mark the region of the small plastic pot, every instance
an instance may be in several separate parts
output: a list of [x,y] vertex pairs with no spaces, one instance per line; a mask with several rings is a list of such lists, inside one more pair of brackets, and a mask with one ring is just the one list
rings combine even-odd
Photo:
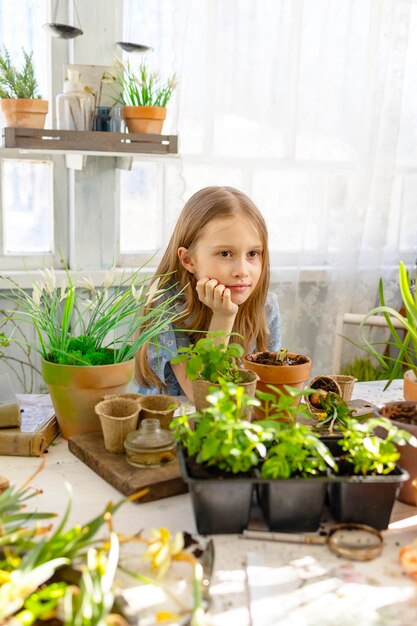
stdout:
[[219,534],[240,533],[247,528],[251,509],[253,487],[256,480],[249,478],[203,478],[199,479],[191,477],[187,468],[183,449],[179,448],[177,452],[182,476],[190,491],[194,515],[198,532],[203,535],[208,534]]
[[402,484],[409,478],[408,472],[397,466],[394,472],[388,475],[362,476],[333,475],[329,477],[328,490],[330,511],[336,522],[349,522],[369,525],[380,530],[387,528],[389,523],[394,502]]
[[312,532],[317,530],[320,524],[326,495],[327,476],[313,478],[303,478],[297,477],[285,479],[269,480],[259,480],[257,485],[258,499],[264,515],[265,520],[270,530],[285,532]]

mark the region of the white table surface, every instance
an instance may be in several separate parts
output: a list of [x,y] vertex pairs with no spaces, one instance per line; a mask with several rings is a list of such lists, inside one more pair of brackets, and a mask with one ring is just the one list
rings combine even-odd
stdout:
[[[214,626],[248,626],[250,622],[245,564],[248,552],[264,554],[277,559],[277,564],[308,554],[313,554],[315,558],[331,567],[343,565],[352,568],[351,562],[338,559],[323,546],[309,546],[249,540],[232,535],[214,535],[216,560],[211,592],[213,600],[210,612],[210,623]],[[68,524],[84,523],[96,516],[108,501],[117,501],[123,496],[69,452],[65,441],[59,437],[46,454],[46,467],[31,483],[44,491],[36,499],[38,510],[47,510],[62,514],[68,501],[65,481],[71,484],[73,492],[73,506]],[[173,531],[181,530],[196,531],[189,494],[185,494],[150,503],[140,504],[127,503],[115,514],[114,523],[117,531],[131,534],[143,528],[147,529],[164,526]],[[385,572],[389,585],[412,586],[411,579],[403,574],[398,561],[399,547],[408,543],[417,536],[417,508],[396,502],[392,516],[390,530],[385,533],[385,544],[382,556],[368,563],[354,565],[354,571],[368,577]],[[0,475],[6,476],[13,484],[20,485],[36,470],[40,462],[38,458],[0,456]],[[380,403],[402,399],[402,381],[395,381],[386,392],[382,391],[384,383],[379,381],[370,383],[356,383],[353,397]],[[400,626],[409,623],[406,621],[368,621],[366,625]],[[385,596],[384,586],[381,586],[381,597]],[[342,626],[339,618],[334,624]],[[357,620],[355,626],[359,626],[361,622]],[[417,617],[417,603],[414,611]]]

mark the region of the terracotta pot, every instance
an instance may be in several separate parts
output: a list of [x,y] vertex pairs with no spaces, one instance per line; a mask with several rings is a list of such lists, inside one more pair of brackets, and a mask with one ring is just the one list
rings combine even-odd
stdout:
[[[396,426],[405,430],[417,437],[417,401],[391,402],[382,405],[379,410],[381,416],[391,419]],[[398,498],[401,501],[411,505],[416,506],[415,492],[412,484],[413,480],[417,478],[417,448],[408,445],[396,447],[400,454],[398,464],[410,474],[410,479],[405,482],[401,488]]]
[[[243,363],[244,367],[253,371],[258,375],[257,390],[269,393],[272,391],[266,385],[273,385],[285,393],[284,385],[286,385],[300,390],[304,388],[307,381],[310,375],[312,363],[311,359],[305,355],[306,362],[298,365],[267,365],[258,363],[248,359],[248,356],[255,359],[259,353],[255,353],[243,357]],[[254,407],[254,414],[259,420],[265,417],[262,407]],[[293,358],[300,355],[294,353],[288,353],[288,358]],[[296,401],[299,403],[300,399]],[[276,352],[271,354],[277,354]]]
[[125,106],[123,109],[123,115],[130,133],[161,134],[164,121],[166,117],[166,107],[138,106]]
[[97,366],[76,366],[55,364],[42,359],[41,364],[42,377],[47,385],[56,414],[59,426],[63,437],[67,439],[73,435],[83,433],[100,431],[101,427],[99,418],[95,412],[95,405],[102,400],[105,395],[120,392],[126,392],[129,383],[134,377],[134,359],[126,362]]
[[415,505],[417,506],[417,479],[413,479],[415,480],[412,480],[412,486],[414,494]]
[[40,129],[44,128],[46,116],[48,111],[48,101],[36,99],[17,99],[11,98],[9,99],[0,99],[0,108],[2,112],[4,120],[4,125],[8,127],[29,128]]
[[140,421],[146,418],[156,418],[159,420],[161,428],[168,429],[173,417],[175,410],[181,405],[177,398],[167,395],[157,394],[153,395],[143,396],[140,402],[141,408],[140,417]]
[[[203,380],[192,380],[192,386],[196,411],[200,411],[211,406],[205,397],[208,395],[210,387],[220,388],[220,384],[216,384]],[[245,393],[254,398],[257,385],[258,377],[256,373],[250,370],[241,369],[239,372],[242,379],[242,383],[237,383],[241,386],[245,388]],[[252,410],[248,410],[248,417],[250,417]]]
[[410,369],[404,373],[403,386],[403,393],[405,401],[417,401],[417,379],[414,371]]
[[132,431],[136,430],[140,408],[137,400],[120,397],[101,401],[95,407],[95,411],[99,418],[103,432],[105,448],[109,453],[121,454],[125,453],[124,444],[127,435]]

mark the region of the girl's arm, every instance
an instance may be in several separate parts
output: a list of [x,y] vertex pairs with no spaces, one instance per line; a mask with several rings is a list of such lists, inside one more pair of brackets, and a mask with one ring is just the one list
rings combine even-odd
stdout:
[[185,368],[185,363],[175,364],[170,363],[175,376],[180,386],[184,393],[191,402],[194,402],[194,398],[193,393],[191,381],[187,378]]

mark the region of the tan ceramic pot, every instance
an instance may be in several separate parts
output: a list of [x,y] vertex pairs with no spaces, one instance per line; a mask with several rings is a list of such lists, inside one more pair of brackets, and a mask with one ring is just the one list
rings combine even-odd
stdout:
[[417,401],[417,379],[414,371],[410,369],[405,372],[403,382],[403,393],[405,401]]
[[36,99],[18,99],[10,98],[8,99],[0,99],[0,108],[2,112],[4,120],[4,125],[8,127],[29,128],[40,129],[44,128],[46,116],[48,111],[48,101]]
[[103,433],[105,447],[108,452],[116,454],[125,454],[124,442],[128,434],[137,429],[138,418],[140,406],[137,400],[120,397],[114,397],[114,398],[101,401],[95,407],[95,412],[99,417]]
[[56,414],[59,426],[63,437],[67,439],[73,435],[83,433],[100,431],[100,421],[98,416],[95,412],[95,405],[102,400],[105,395],[127,391],[128,384],[134,377],[134,360],[107,365],[95,366],[76,366],[55,364],[42,359],[41,364],[42,377],[47,385]]
[[[380,407],[379,412],[382,416],[391,419],[396,426],[405,430],[417,437],[417,401],[391,402],[386,403]],[[403,468],[410,474],[410,479],[402,484],[398,497],[399,500],[410,505],[416,506],[415,492],[413,486],[413,480],[417,478],[417,449],[408,444],[404,446],[397,446],[400,457],[398,463]]]
[[164,121],[166,117],[166,107],[138,106],[125,106],[123,109],[123,115],[130,133],[161,134]]
[[[312,363],[311,359],[305,355],[305,363],[294,365],[265,365],[248,359],[248,356],[255,358],[259,353],[253,353],[252,355],[248,355],[243,358],[243,364],[245,368],[253,371],[258,375],[257,390],[269,393],[273,393],[266,385],[273,385],[285,393],[284,385],[290,386],[299,390],[303,389],[310,376]],[[264,416],[263,406],[254,408],[255,417],[262,420]],[[288,358],[293,358],[300,355],[294,353],[288,353]]]
[[175,410],[181,405],[178,399],[172,396],[160,394],[154,395],[144,395],[140,402],[141,409],[140,416],[140,421],[149,418],[155,418],[159,420],[161,428],[168,429],[173,417]]
[[[216,384],[203,380],[194,380],[192,383],[193,394],[196,411],[200,411],[211,406],[206,398],[209,392],[210,387],[220,388],[220,384]],[[237,383],[244,388],[247,395],[254,397],[256,389],[258,378],[257,374],[250,370],[241,369],[239,372],[243,382]],[[251,412],[249,411],[249,417]]]

